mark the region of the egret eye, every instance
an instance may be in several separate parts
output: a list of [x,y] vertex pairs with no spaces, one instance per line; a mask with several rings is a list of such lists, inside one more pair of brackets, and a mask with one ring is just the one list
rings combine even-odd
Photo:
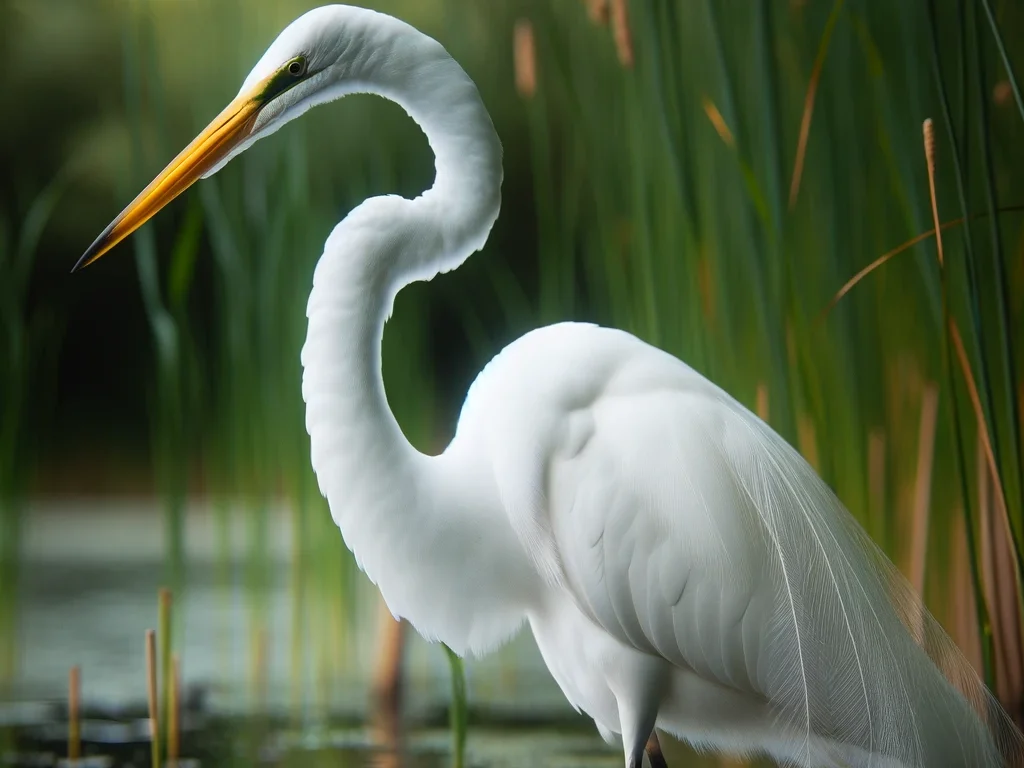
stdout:
[[306,72],[307,65],[305,57],[297,57],[288,64],[287,71],[292,77],[302,77]]

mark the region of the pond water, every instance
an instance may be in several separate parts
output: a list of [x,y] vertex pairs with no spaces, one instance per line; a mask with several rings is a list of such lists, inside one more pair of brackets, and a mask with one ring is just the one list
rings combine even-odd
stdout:
[[[48,765],[66,749],[66,730],[62,722],[68,670],[75,663],[81,667],[83,710],[93,716],[83,724],[83,738],[90,748],[118,758],[113,765],[148,764],[146,740],[144,631],[157,626],[157,593],[163,581],[164,526],[159,505],[150,499],[33,503],[27,515],[19,590],[17,677],[12,688],[13,700],[1,704],[0,725],[20,727],[21,764]],[[240,577],[227,588],[219,580],[213,516],[203,504],[193,504],[186,517],[188,564],[183,595],[175,595],[176,648],[182,660],[182,681],[199,750],[218,765],[248,742],[259,747],[259,763],[301,765],[321,754],[331,755],[330,765],[357,765],[370,757],[375,739],[366,727],[368,695],[379,639],[380,596],[363,576],[352,594],[354,617],[342,661],[334,672],[327,706],[311,716],[319,687],[308,679],[300,726],[281,720],[252,738],[250,597]],[[581,750],[588,765],[596,755],[615,756],[566,702],[548,674],[527,631],[505,649],[484,659],[466,661],[467,687],[475,719],[506,724],[501,728],[475,727],[468,757],[488,765],[513,764],[525,747],[535,757],[544,751],[559,765]],[[450,737],[444,720],[451,691],[448,664],[442,651],[409,631],[405,654],[404,712],[414,730],[404,736],[408,765],[447,765]],[[266,711],[279,718],[295,703],[291,674],[291,524],[284,509],[270,515],[265,672]],[[235,516],[231,561],[243,563],[246,538],[243,518]],[[524,739],[510,733],[511,721],[525,720],[553,725]]]
[[[68,668],[75,663],[82,668],[84,701],[112,703],[144,699],[144,630],[157,627],[157,593],[163,578],[164,527],[158,506],[151,502],[117,501],[70,505],[38,503],[31,508],[25,533],[18,622],[20,653],[16,694],[19,699],[45,699],[64,696]],[[214,525],[210,511],[198,504],[189,509],[186,525],[188,561],[184,594],[174,597],[184,687],[201,688],[214,709],[231,711],[247,707],[249,692],[251,601],[243,579],[244,565],[235,567],[230,589],[218,583]],[[529,632],[524,632],[509,646],[485,658],[467,661],[468,686],[475,703],[500,707],[512,697],[517,708],[539,710],[556,717],[573,714],[544,667]],[[283,509],[270,516],[267,612],[266,667],[268,703],[271,710],[287,706],[290,694],[291,602],[290,575],[291,525]],[[352,715],[362,711],[379,640],[379,595],[361,574],[353,595],[354,615],[339,677],[332,689],[339,692],[332,708]],[[448,665],[442,651],[410,632],[406,651],[408,704],[415,712],[447,700],[449,693]],[[246,544],[245,520],[235,517],[233,562],[242,563]]]
[[[238,515],[231,525],[233,579],[226,588],[220,579],[213,514],[199,502],[185,516],[188,562],[183,595],[175,595],[176,650],[180,655],[185,712],[182,729],[182,754],[199,761],[185,765],[352,766],[450,766],[450,736],[446,721],[450,690],[449,665],[441,648],[407,633],[400,764],[392,751],[396,734],[375,729],[368,707],[372,672],[377,659],[381,604],[375,588],[360,574],[354,592],[349,642],[338,651],[326,698],[310,664],[297,708],[292,677],[291,523],[284,509],[271,512],[264,664],[264,708],[253,712],[251,597],[244,585],[245,521]],[[144,630],[157,627],[157,594],[163,579],[164,526],[159,504],[150,499],[33,503],[27,515],[19,590],[17,675],[10,700],[0,703],[0,766],[57,766],[67,744],[65,704],[69,667],[81,667],[84,747],[104,758],[81,764],[119,768],[150,765],[146,714]],[[575,713],[548,674],[528,630],[499,652],[465,663],[472,724],[466,754],[469,766],[620,766],[622,752],[603,743],[590,720]],[[672,765],[724,765],[686,757],[676,758]]]

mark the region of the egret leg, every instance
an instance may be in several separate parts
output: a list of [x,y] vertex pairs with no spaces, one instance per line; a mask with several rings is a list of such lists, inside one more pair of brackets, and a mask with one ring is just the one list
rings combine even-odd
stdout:
[[[634,709],[627,705],[620,699],[618,703],[620,723],[626,768],[643,768],[643,757],[648,744],[654,733],[654,725],[657,713],[655,707],[645,707],[641,709]],[[652,760],[652,768],[658,767]],[[658,752],[660,755],[660,743]]]
[[646,745],[646,751],[650,764],[651,768],[668,768],[667,763],[664,757],[658,736],[656,730],[652,729],[651,733]]

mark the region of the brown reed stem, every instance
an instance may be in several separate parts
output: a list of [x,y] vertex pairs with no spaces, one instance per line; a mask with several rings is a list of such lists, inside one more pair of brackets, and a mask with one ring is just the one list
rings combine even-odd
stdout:
[[942,228],[938,213],[935,179],[935,143],[933,122],[931,118],[927,118],[923,123],[923,135],[929,183],[929,188],[932,205],[933,220],[938,258],[940,269],[944,266],[944,258],[941,234]]
[[532,23],[527,19],[519,19],[514,26],[513,43],[514,70],[516,90],[523,98],[530,99],[535,95],[537,83],[535,41]]
[[923,599],[925,580],[930,517],[930,504],[934,459],[934,453],[938,406],[938,389],[935,384],[929,383],[925,386],[922,397],[912,524],[910,539],[911,549],[909,561],[909,580],[918,594]]
[[587,12],[591,21],[599,25],[604,25],[608,23],[609,19],[609,0],[584,0],[587,7]]
[[266,713],[268,703],[269,679],[268,668],[269,664],[268,631],[265,625],[261,622],[255,629],[252,640],[253,646],[253,667],[252,672],[254,688],[253,694],[260,714]]
[[806,413],[798,414],[797,423],[798,439],[799,449],[801,453],[807,461],[816,471],[820,471],[820,464],[816,438],[816,431],[812,420]]
[[180,664],[178,654],[171,655],[171,670],[168,695],[168,734],[167,755],[168,761],[172,766],[176,765],[180,755]]
[[756,413],[766,424],[769,420],[770,411],[769,404],[769,398],[767,385],[763,382],[759,382],[757,386],[756,395]]
[[160,735],[157,678],[156,635],[153,629],[148,629],[145,636],[146,648],[147,695],[151,735],[151,763],[154,768],[160,768]]
[[378,626],[379,647],[372,685],[376,707],[386,711],[391,715],[398,715],[401,703],[403,660],[406,635],[406,628],[403,621],[395,619],[382,599],[380,602]]
[[975,596],[971,586],[971,574],[964,516],[962,510],[957,510],[952,519],[950,583],[949,589],[953,597],[951,626],[955,635],[954,640],[979,675],[984,675],[982,660],[981,644],[976,617]]
[[882,533],[884,529],[886,498],[885,490],[886,486],[886,433],[881,429],[876,428],[869,431],[868,446],[868,484],[870,517],[876,536]]
[[68,760],[77,761],[81,756],[80,715],[80,694],[81,682],[80,667],[76,665],[71,667],[69,674],[68,717],[69,721],[68,750]]
[[702,106],[709,120],[724,143],[732,149],[735,145],[735,141],[731,131],[717,107],[706,95],[702,99]]
[[[818,318],[818,323],[823,322],[826,317],[841,299],[866,277],[891,259],[936,234],[934,229],[930,229],[905,242],[882,255],[860,270],[841,287],[822,311]],[[944,231],[950,228],[965,223],[965,216],[943,222],[938,231]],[[999,213],[1016,212],[1024,210],[1024,206],[1014,205],[999,208]],[[987,217],[987,212],[971,214],[967,219],[974,220]],[[1024,403],[1024,397],[1020,400]]]
[[172,630],[172,592],[167,588],[160,588],[158,595],[158,629],[157,642],[160,655],[160,689],[163,694],[163,700],[160,708],[165,719],[161,724],[161,731],[165,732],[169,729],[166,719],[169,715],[169,695],[170,687],[169,683],[172,642],[171,636]]
[[1013,535],[1009,520],[1007,505],[994,456],[992,445],[976,385],[964,345],[957,325],[954,319],[949,317],[949,328],[950,334],[961,370],[963,374],[974,413],[978,424],[979,436],[988,466],[988,470],[992,479],[997,509],[1010,537]]
[[[985,423],[972,373],[963,347],[955,320],[950,312],[948,290],[948,274],[945,270],[935,182],[935,144],[933,123],[930,117],[923,122],[923,138],[929,181],[929,190],[940,275],[944,332],[943,365],[947,376],[953,407],[952,411],[954,432],[960,459],[962,499],[968,504],[968,495],[966,479],[967,470],[964,456],[950,346],[956,346],[959,359],[975,410],[978,425],[981,429]],[[965,509],[965,529],[968,540],[968,552],[971,564],[973,585],[979,630],[982,638],[982,658],[986,681],[990,688],[994,686],[993,660],[995,656],[995,647],[991,629],[990,613],[983,592],[983,579],[977,559],[977,547],[974,542],[969,512]]]
[[791,211],[795,206],[801,182],[815,100],[829,42],[843,4],[843,0],[836,0],[825,27],[818,49],[806,92],[798,142],[789,196],[789,207]]
[[634,64],[634,52],[629,17],[627,0],[611,0],[611,13],[610,18],[618,59],[625,68],[632,68]]

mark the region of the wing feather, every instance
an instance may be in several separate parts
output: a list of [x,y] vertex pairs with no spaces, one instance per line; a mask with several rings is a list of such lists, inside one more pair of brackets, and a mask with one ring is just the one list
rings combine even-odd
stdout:
[[585,447],[550,468],[551,525],[567,586],[582,611],[623,642],[730,687],[762,696],[770,703],[780,733],[787,734],[792,762],[806,766],[828,759],[840,764],[929,768],[936,765],[1003,766],[1024,759],[1024,740],[962,655],[905,580],[802,457],[754,415],[719,390],[707,386],[600,398],[590,407],[595,427]]
[[[506,349],[479,380],[480,396],[466,404],[487,428],[493,472],[513,531],[549,588],[565,590],[583,614],[619,641],[767,704],[774,715],[773,752],[794,764],[904,768],[1024,766],[1024,738],[902,576],[802,457],[756,416],[680,361],[622,332],[577,324],[559,324],[532,332]],[[734,744],[744,742],[744,734],[724,734]]]

